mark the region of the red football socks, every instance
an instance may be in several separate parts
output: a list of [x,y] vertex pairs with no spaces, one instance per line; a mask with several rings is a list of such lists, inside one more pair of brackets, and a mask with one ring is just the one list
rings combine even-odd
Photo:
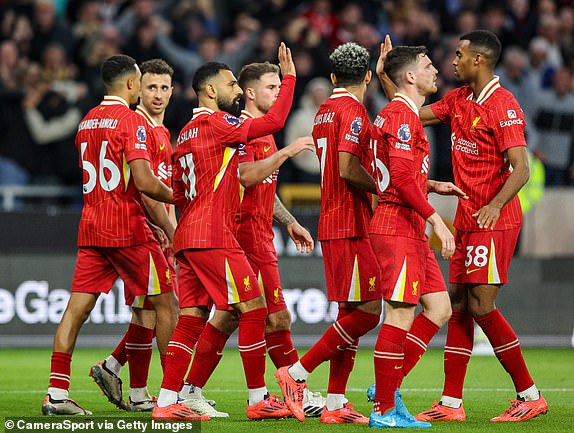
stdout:
[[464,381],[469,360],[472,353],[474,334],[474,322],[473,317],[469,314],[454,310],[448,324],[448,329],[446,342],[444,352],[444,362],[445,382],[443,391],[443,395],[458,399],[462,399]]
[[[345,394],[347,382],[353,368],[357,349],[359,342],[358,338],[343,351],[338,351],[330,359],[330,367],[328,387],[328,394]],[[346,306],[339,306],[337,320],[340,320],[355,310],[352,307]]]
[[211,375],[222,358],[222,350],[230,336],[221,331],[208,322],[199,338],[196,346],[195,353],[191,367],[185,382],[203,388]]
[[476,318],[476,321],[483,330],[491,344],[497,357],[505,370],[510,374],[517,392],[521,392],[531,387],[534,383],[529,373],[520,348],[520,344],[518,338],[513,329],[497,308],[489,313]]
[[53,352],[51,358],[51,367],[49,381],[49,387],[64,389],[69,391],[70,381],[70,375],[72,354],[69,354],[61,352]]
[[265,338],[267,347],[267,352],[269,356],[277,369],[284,366],[289,366],[295,363],[299,358],[298,351],[294,348],[290,330],[278,330],[265,334]]
[[125,350],[129,366],[130,384],[130,388],[143,388],[147,386],[147,381],[152,354],[152,345],[154,334],[154,330],[132,323],[130,323],[125,336]]
[[419,313],[415,318],[410,330],[407,335],[404,350],[404,363],[398,386],[399,388],[403,379],[414,367],[427,350],[428,344],[433,337],[440,329],[438,326],[422,313]]
[[382,324],[375,346],[374,359],[374,363],[376,386],[375,402],[378,403],[377,407],[381,414],[394,406],[394,397],[399,379],[402,375],[402,371],[404,359],[404,348],[407,335],[407,331],[388,324]]
[[264,372],[265,374],[266,344],[264,337],[265,322],[267,315],[267,308],[260,308],[240,314],[239,319],[239,324],[238,345],[244,368],[248,390],[249,389],[261,388],[265,386]]
[[330,327],[327,330],[320,339],[300,360],[301,364],[308,372],[312,372],[318,365],[334,356],[340,351],[344,351],[348,346],[352,345],[355,340],[378,325],[380,316],[362,311],[354,308],[354,311],[336,322]]
[[175,329],[167,348],[166,364],[162,384],[162,388],[176,392],[180,391],[183,385],[183,379],[190,363],[193,349],[206,323],[206,319],[194,316],[184,315],[180,315]]
[[[120,342],[111,354],[118,362],[121,366],[125,365],[127,361],[127,356],[125,346],[127,335],[127,331],[126,333]],[[129,328],[128,326],[128,330],[129,332]]]

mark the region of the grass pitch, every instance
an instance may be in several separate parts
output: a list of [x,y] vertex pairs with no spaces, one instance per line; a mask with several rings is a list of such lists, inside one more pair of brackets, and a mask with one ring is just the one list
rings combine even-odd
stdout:
[[[549,414],[521,423],[491,423],[489,419],[502,413],[509,405],[508,400],[515,396],[511,380],[494,357],[472,357],[465,384],[465,406],[467,421],[463,423],[451,422],[435,422],[431,431],[440,432],[455,432],[574,433],[574,349],[525,349],[524,354],[532,375],[549,404]],[[203,391],[205,396],[217,400],[217,409],[230,413],[230,418],[213,420],[200,426],[203,432],[257,433],[262,432],[296,432],[366,431],[367,427],[359,425],[323,425],[318,418],[309,418],[303,424],[294,419],[271,421],[250,421],[244,416],[247,395],[240,357],[236,350],[228,349],[214,375]],[[47,386],[51,352],[47,349],[1,349],[0,357],[0,416],[40,416],[40,409]],[[120,411],[110,404],[88,376],[90,366],[109,355],[109,349],[77,349],[73,359],[70,397],[99,416],[149,419],[150,414],[132,414]],[[430,350],[406,379],[402,388],[404,401],[413,414],[429,408],[441,395],[443,379],[441,350]],[[373,406],[366,401],[365,389],[373,383],[372,349],[363,349],[358,352],[355,368],[349,382],[347,396],[360,412],[368,416]],[[328,368],[325,364],[312,374],[309,383],[311,390],[326,392]],[[157,394],[161,381],[161,370],[158,357],[154,353],[148,386],[151,392]],[[267,385],[272,393],[281,394],[273,375],[274,368],[268,360]],[[128,397],[128,372],[125,368],[121,373],[124,381],[124,399]],[[4,432],[3,421],[0,428]]]

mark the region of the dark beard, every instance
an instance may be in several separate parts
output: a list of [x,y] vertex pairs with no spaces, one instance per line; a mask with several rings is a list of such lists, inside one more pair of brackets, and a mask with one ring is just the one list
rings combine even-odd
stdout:
[[222,111],[228,112],[234,116],[238,117],[240,114],[240,106],[239,101],[234,101],[226,102],[219,100],[217,102],[218,108]]

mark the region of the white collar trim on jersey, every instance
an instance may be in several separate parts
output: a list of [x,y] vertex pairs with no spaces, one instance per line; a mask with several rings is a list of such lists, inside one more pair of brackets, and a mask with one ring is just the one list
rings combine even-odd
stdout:
[[419,110],[416,105],[412,100],[411,98],[406,95],[399,92],[396,92],[394,98],[393,96],[393,101],[400,101],[406,104],[415,114],[419,115]]
[[100,105],[113,105],[122,104],[129,108],[129,106],[128,102],[121,97],[120,96],[110,95],[105,95],[103,100]]
[[155,128],[155,127],[159,126],[156,122],[151,116],[145,109],[143,106],[139,105],[136,108],[136,112],[145,118],[147,122],[150,126]]
[[[486,85],[476,99],[476,103],[480,105],[492,95],[494,91],[501,87],[499,81],[499,76],[495,75],[493,79]],[[472,92],[467,99],[472,100],[474,99],[474,95]]]
[[333,99],[342,97],[347,96],[351,97],[360,103],[360,102],[356,96],[350,92],[345,88],[335,88],[330,98]]
[[255,118],[255,116],[246,110],[242,110],[241,112],[241,116],[239,117],[248,118]]
[[211,115],[211,114],[215,113],[215,111],[209,108],[205,107],[200,107],[193,109],[193,114],[192,118],[195,118],[203,114]]

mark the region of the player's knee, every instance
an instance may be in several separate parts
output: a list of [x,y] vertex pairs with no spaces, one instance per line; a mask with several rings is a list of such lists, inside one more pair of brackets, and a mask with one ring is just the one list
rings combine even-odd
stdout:
[[426,317],[438,326],[441,327],[448,322],[452,314],[452,310],[450,302],[449,303],[447,299],[446,302],[439,302],[432,304],[429,308],[425,308],[424,313]]
[[364,312],[379,316],[381,314],[382,310],[382,303],[380,299],[376,299],[378,300],[373,300],[363,303],[356,308]]
[[291,317],[288,310],[285,307],[285,309],[274,312],[268,314],[267,318],[266,327],[266,332],[271,332],[285,330],[289,330],[291,323]]
[[468,312],[475,318],[489,313],[496,308],[493,300],[487,299],[481,299],[477,297],[470,297],[468,304]]
[[[97,295],[89,294],[82,294],[78,295],[73,293],[69,301],[63,316],[66,316],[74,322],[78,322],[82,325],[88,318],[95,305],[97,299]],[[84,296],[86,295],[92,295],[90,296]]]
[[146,328],[153,329],[156,324],[156,315],[155,310],[148,310],[137,308],[132,308],[132,318],[131,322],[135,324]]
[[233,305],[234,309],[240,314],[254,310],[263,309],[265,310],[265,317],[267,314],[267,308],[265,300],[263,296],[259,296],[259,297],[245,301],[243,301]]
[[238,328],[239,322],[237,314],[233,311],[228,311],[216,310],[214,315],[210,321],[211,325],[220,331],[228,335],[230,335]]

